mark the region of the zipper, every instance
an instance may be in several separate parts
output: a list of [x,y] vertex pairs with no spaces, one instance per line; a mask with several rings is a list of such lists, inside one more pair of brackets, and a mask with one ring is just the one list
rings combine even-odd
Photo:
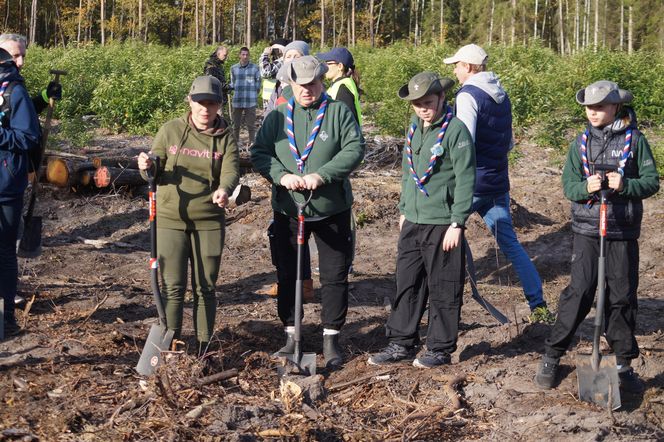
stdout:
[[3,163],[10,175],[11,175],[12,179],[15,179],[15,175],[9,166],[9,165],[6,159],[5,160],[4,158]]

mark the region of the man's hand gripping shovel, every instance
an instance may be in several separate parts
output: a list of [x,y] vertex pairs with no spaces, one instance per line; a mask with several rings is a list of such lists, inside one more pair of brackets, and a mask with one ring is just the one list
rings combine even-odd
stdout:
[[150,259],[151,285],[155,304],[157,308],[159,319],[158,324],[152,325],[147,339],[135,370],[140,374],[148,376],[153,374],[162,361],[163,356],[162,352],[169,350],[171,343],[173,339],[174,331],[167,328],[165,312],[162,304],[158,276],[157,241],[156,210],[156,197],[157,193],[156,178],[156,173],[159,169],[159,157],[150,156],[153,166],[146,171],[148,179],[149,191],[149,213],[151,248]]
[[581,400],[594,403],[604,408],[617,409],[621,407],[621,401],[616,358],[614,354],[604,356],[600,355],[600,336],[603,329],[604,311],[606,291],[605,271],[606,263],[605,252],[607,224],[607,197],[609,190],[605,184],[607,172],[617,170],[613,167],[595,165],[595,170],[601,174],[603,183],[600,193],[600,220],[599,224],[600,248],[598,267],[598,290],[594,323],[594,334],[592,355],[577,354],[576,360],[577,364],[577,375],[579,394]]
[[303,212],[305,207],[308,205],[313,195],[313,191],[309,191],[309,195],[302,203],[298,202],[293,193],[293,199],[297,207],[298,213],[297,256],[296,285],[295,293],[294,344],[294,352],[285,356],[286,365],[278,367],[278,373],[280,377],[290,374],[295,374],[307,376],[311,376],[316,374],[316,353],[303,353],[301,349],[301,333],[302,313],[303,291],[304,284],[303,277],[303,273],[305,238],[305,221]]

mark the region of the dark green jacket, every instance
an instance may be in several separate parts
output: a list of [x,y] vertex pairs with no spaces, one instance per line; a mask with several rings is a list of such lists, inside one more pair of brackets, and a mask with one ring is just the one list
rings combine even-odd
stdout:
[[[430,178],[424,186],[429,194],[429,198],[419,190],[411,174],[404,149],[402,165],[403,172],[401,196],[398,210],[412,223],[425,224],[445,225],[456,222],[463,226],[471,211],[476,169],[475,151],[472,139],[464,123],[454,116],[448,126],[442,142],[443,154],[438,158]],[[431,155],[431,149],[435,143],[444,118],[442,117],[429,127],[424,127],[422,120],[414,115],[410,122],[418,124],[412,139],[413,162],[417,175],[422,178],[428,166]]]
[[[286,129],[287,104],[280,105],[273,111],[268,114],[257,135],[255,143],[251,149],[251,159],[254,166],[261,174],[272,183],[272,207],[276,211],[293,217],[297,216],[297,210],[289,191],[278,183],[285,174],[295,174],[301,176],[318,172],[325,184],[315,191],[311,202],[305,210],[305,216],[310,217],[332,216],[350,208],[353,202],[352,191],[349,176],[360,164],[364,156],[365,148],[357,122],[345,104],[330,99],[323,121],[312,151],[305,163],[304,172],[300,173],[290,150]],[[308,108],[304,108],[295,102],[294,115],[293,119],[296,144],[299,151],[303,152],[313,127],[320,102],[320,100]]]
[[224,188],[230,197],[239,180],[239,159],[236,143],[225,121],[221,118],[217,118],[217,126],[209,131],[199,132],[189,121],[188,114],[183,117],[171,120],[162,126],[153,140],[151,152],[160,158],[160,170],[157,175],[158,180],[157,203],[157,223],[159,227],[180,230],[210,230],[223,229],[225,225],[225,210],[212,202],[212,194],[219,188]]

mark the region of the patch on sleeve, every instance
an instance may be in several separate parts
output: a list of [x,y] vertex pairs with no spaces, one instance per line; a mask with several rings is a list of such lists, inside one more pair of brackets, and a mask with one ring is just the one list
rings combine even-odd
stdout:
[[470,141],[466,140],[457,144],[457,148],[460,149],[461,149],[470,145]]
[[642,166],[643,167],[651,166],[653,164],[653,160],[651,159],[647,159],[643,161]]

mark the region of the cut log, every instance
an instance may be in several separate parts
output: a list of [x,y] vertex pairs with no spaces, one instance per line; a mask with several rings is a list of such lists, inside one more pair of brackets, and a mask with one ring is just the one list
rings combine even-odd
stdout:
[[97,169],[103,166],[110,167],[114,167],[134,169],[138,169],[138,165],[137,158],[119,157],[106,157],[108,158],[93,157],[91,161]]
[[97,188],[105,188],[111,186],[121,186],[128,185],[133,186],[145,184],[145,180],[141,176],[138,170],[126,168],[119,168],[102,166],[96,170],[94,176],[94,182]]
[[67,159],[56,157],[50,157],[46,169],[46,181],[58,187],[68,187],[77,185],[81,183],[81,177],[85,172],[94,168],[91,162],[83,161],[78,161],[71,159]]

